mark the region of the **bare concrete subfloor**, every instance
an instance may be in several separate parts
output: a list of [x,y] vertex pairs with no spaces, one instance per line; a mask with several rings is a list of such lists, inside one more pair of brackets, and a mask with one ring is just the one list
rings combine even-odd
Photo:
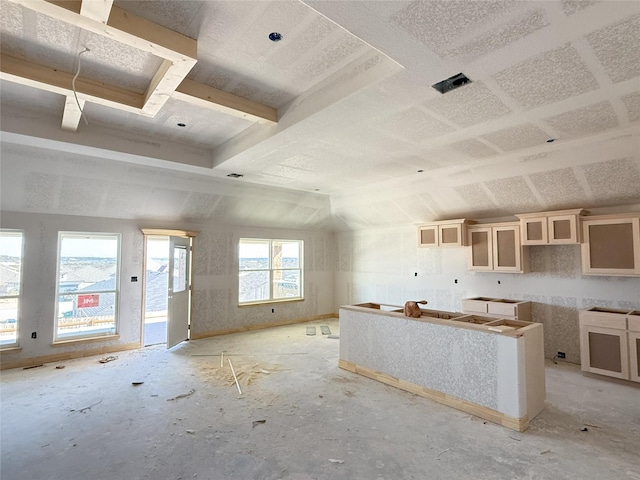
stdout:
[[[576,365],[547,365],[547,406],[525,433],[514,432],[453,409],[337,368],[339,341],[320,334],[306,336],[306,326],[328,324],[335,335],[339,333],[337,319],[187,342],[169,351],[160,346],[116,354],[117,360],[102,365],[96,356],[64,362],[64,370],[51,363],[36,369],[3,371],[1,394],[1,479],[122,480],[149,479],[339,479],[640,479],[640,389],[582,375]],[[235,387],[226,359],[231,359],[242,384],[242,396]],[[219,353],[225,350],[225,367],[221,370]]]

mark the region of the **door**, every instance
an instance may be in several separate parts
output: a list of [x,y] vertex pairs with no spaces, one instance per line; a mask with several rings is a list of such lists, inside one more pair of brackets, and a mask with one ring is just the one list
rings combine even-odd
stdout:
[[188,339],[189,335],[190,293],[190,259],[191,239],[187,237],[170,236],[169,264],[168,299],[167,348],[171,348],[181,342]]

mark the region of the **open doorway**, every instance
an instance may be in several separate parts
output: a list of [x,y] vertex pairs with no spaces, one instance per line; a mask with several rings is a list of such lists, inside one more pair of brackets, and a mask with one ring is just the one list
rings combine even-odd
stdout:
[[170,238],[166,236],[159,236],[147,235],[146,240],[146,265],[144,335],[144,346],[167,344],[168,293],[169,261]]

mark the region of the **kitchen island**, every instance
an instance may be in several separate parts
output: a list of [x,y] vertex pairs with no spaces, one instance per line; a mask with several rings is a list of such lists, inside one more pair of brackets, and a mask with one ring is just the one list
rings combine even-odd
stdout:
[[543,332],[542,324],[508,319],[501,319],[434,310],[423,310],[420,318],[404,317],[403,307],[366,303],[340,307],[340,355],[339,366],[344,369],[453,407],[484,419],[518,431],[525,431],[530,422],[544,407],[545,395]]

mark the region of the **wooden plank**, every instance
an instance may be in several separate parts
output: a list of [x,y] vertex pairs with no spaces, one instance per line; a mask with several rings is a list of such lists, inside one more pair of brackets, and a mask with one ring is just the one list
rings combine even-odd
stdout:
[[82,117],[82,110],[85,104],[85,100],[80,99],[76,102],[75,96],[71,95],[66,97],[62,121],[62,129],[71,132],[76,132]]
[[143,111],[144,115],[154,116],[158,113],[175,91],[178,86],[184,81],[187,75],[196,63],[196,60],[183,60],[177,62],[165,59],[155,74],[146,90]]
[[339,368],[347,370],[400,389],[457,409],[492,422],[520,432],[524,431],[528,428],[529,420],[528,416],[517,418],[506,415],[493,409],[469,402],[447,394],[429,389],[425,387],[404,380],[340,359],[338,364]]
[[194,105],[210,109],[252,121],[257,121],[262,123],[273,124],[277,122],[277,111],[276,109],[221,90],[186,79],[176,88],[178,89],[171,95],[176,99],[190,103]]
[[[0,79],[13,82],[67,96],[73,95],[72,84],[73,74],[65,72],[22,60],[2,53],[0,57]],[[76,90],[79,98],[88,101],[134,113],[141,113],[143,104],[143,95],[101,82],[79,77],[76,81]]]
[[108,20],[113,4],[113,0],[82,0],[80,11],[80,15],[106,24]]

